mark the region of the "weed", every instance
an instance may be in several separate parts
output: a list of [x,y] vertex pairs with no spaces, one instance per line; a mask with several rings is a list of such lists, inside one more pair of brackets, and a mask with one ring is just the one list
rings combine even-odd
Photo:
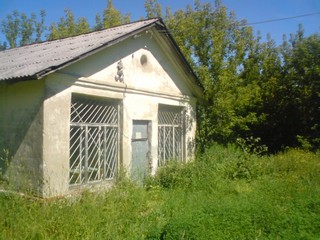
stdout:
[[257,137],[258,138],[254,138],[253,136],[242,139],[244,138],[238,138],[236,142],[238,142],[237,143],[245,153],[255,154],[260,156],[266,154],[268,151],[268,147],[266,146],[267,145],[261,144],[261,138]]
[[8,180],[6,179],[5,175],[5,172],[7,169],[9,165],[9,161],[10,157],[9,150],[7,149],[3,149],[3,151],[0,155],[0,184]]

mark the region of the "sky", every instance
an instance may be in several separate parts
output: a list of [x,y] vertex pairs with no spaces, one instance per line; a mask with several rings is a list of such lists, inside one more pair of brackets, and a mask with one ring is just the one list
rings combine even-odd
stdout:
[[[222,0],[223,5],[227,7],[229,11],[234,11],[238,20],[246,19],[249,24],[251,23],[255,33],[259,31],[264,40],[267,34],[270,33],[272,38],[277,41],[275,42],[281,45],[283,33],[289,37],[290,33],[294,33],[298,30],[298,26],[301,22],[305,31],[306,36],[315,33],[320,33],[320,0]],[[95,17],[97,13],[101,13],[106,6],[108,0],[0,0],[0,21],[4,20],[7,14],[11,14],[15,9],[22,13],[29,15],[33,12],[39,15],[41,9],[46,10],[46,25],[49,26],[51,22],[58,22],[60,18],[64,16],[64,9],[71,9],[76,18],[81,17],[85,17],[89,22],[92,27],[95,22]],[[144,0],[113,0],[114,6],[124,14],[130,13],[132,21],[139,20],[141,16],[145,17]],[[188,4],[193,6],[194,0],[158,0],[164,10],[168,5],[174,13],[177,9],[185,9]],[[214,0],[201,0],[202,3],[210,3],[214,6]],[[1,33],[0,39],[1,43],[4,39]],[[302,15],[313,14],[309,16],[297,17]],[[269,20],[275,20],[270,22],[260,23]],[[284,20],[279,19],[291,18]]]

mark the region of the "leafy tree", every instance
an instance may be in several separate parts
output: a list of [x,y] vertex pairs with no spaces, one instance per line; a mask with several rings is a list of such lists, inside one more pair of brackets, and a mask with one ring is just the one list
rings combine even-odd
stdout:
[[4,33],[7,40],[10,48],[19,46],[29,44],[35,41],[37,42],[41,41],[42,35],[45,29],[44,22],[45,15],[45,11],[41,9],[40,16],[41,17],[40,21],[37,21],[37,16],[33,12],[29,18],[25,13],[19,13],[18,11],[14,11],[11,15],[9,14],[1,23],[1,29],[2,33]]
[[115,26],[121,25],[123,22],[123,18],[121,12],[115,8],[112,2],[112,0],[108,0],[106,9],[103,12],[103,24],[104,28],[109,28]]
[[303,38],[303,30],[300,25],[297,35],[291,35],[290,43],[284,38],[283,44],[278,48],[270,38],[266,43],[260,43],[260,52],[254,55],[259,57],[261,64],[259,64],[260,77],[259,84],[261,88],[261,95],[262,99],[261,104],[255,106],[256,110],[263,118],[259,123],[250,127],[250,131],[253,135],[261,137],[264,144],[268,144],[270,151],[276,151],[280,150],[284,147],[308,146],[309,149],[319,147],[320,134],[318,120],[320,116],[319,82],[320,77],[319,70],[320,63],[318,57],[320,53],[320,42],[319,35],[313,35],[307,38]]
[[81,17],[79,18],[78,18],[76,26],[76,33],[77,35],[80,34],[86,33],[90,31],[90,26],[86,18],[85,17]]
[[97,31],[98,30],[102,30],[104,26],[104,24],[102,20],[101,15],[98,13],[97,12],[95,19],[96,23],[93,29],[93,30]]
[[17,40],[19,33],[20,19],[20,15],[18,11],[12,11],[14,12],[10,15],[7,15],[5,21],[4,19],[1,23],[1,29],[2,33],[4,33],[7,40],[10,48],[13,48],[17,46]]
[[179,10],[170,16],[170,9],[167,9],[168,16],[165,19],[170,30],[173,34],[178,44],[198,75],[204,88],[206,103],[205,107],[200,107],[198,115],[200,119],[199,134],[200,146],[213,141],[225,142],[235,140],[238,136],[239,132],[248,130],[248,125],[258,120],[256,115],[247,110],[253,106],[253,99],[257,98],[257,85],[244,81],[240,74],[245,59],[248,54],[250,48],[250,44],[253,40],[252,29],[241,22],[237,20],[234,13],[228,13],[227,9],[222,5],[221,1],[216,1],[214,6],[208,3],[203,4],[199,1],[195,1],[194,7],[187,6],[186,10]]
[[306,38],[301,35],[301,29],[300,27],[292,46],[292,51],[291,58],[287,59],[286,73],[284,77],[285,82],[289,83],[283,87],[290,97],[290,102],[294,102],[295,120],[296,118],[294,130],[291,137],[298,137],[297,141],[303,139],[311,143],[314,148],[320,147],[320,123],[319,125],[320,114],[320,37],[317,33]]
[[78,18],[76,22],[74,15],[71,10],[67,9],[65,9],[65,17],[60,18],[60,20],[57,24],[53,23],[51,25],[49,28],[49,32],[48,37],[49,40],[58,39],[72,36],[89,32],[90,31],[90,27],[88,22],[87,22],[86,18],[82,17]]
[[279,144],[278,139],[281,139],[283,134],[281,126],[283,123],[282,118],[278,116],[280,110],[282,112],[281,99],[282,95],[280,91],[279,84],[281,83],[282,73],[281,59],[280,56],[279,51],[273,39],[268,34],[267,38],[267,42],[261,43],[260,40],[260,35],[256,40],[253,47],[245,61],[242,77],[246,81],[251,81],[258,87],[255,92],[259,91],[259,93],[252,101],[252,111],[257,115],[257,121],[249,125],[249,130],[245,133],[247,135],[262,139],[262,143],[267,145],[271,151]]
[[46,30],[46,26],[44,25],[46,13],[45,10],[41,10],[40,13],[40,20],[39,22],[35,22],[35,27],[36,35],[35,42],[40,42],[42,40],[42,36],[45,30]]
[[20,41],[20,45],[24,45],[29,44],[33,42],[32,36],[35,30],[34,25],[35,27],[36,21],[36,15],[32,13],[30,18],[26,17],[28,16],[24,13],[21,14],[20,27],[20,37],[21,37]]
[[144,5],[147,16],[147,18],[163,17],[162,16],[162,9],[161,4],[156,1],[158,0],[145,0]]
[[233,142],[238,138],[249,139],[247,138],[261,139],[261,144],[266,144],[271,151],[277,151],[286,146],[292,147],[302,145],[315,148],[320,146],[320,132],[319,121],[320,117],[319,80],[319,52],[320,46],[319,35],[315,35],[305,38],[302,26],[300,25],[297,34],[292,34],[289,41],[285,40],[279,48],[269,34],[266,42],[261,42],[260,34],[254,38],[251,27],[246,26],[246,22],[237,20],[234,13],[227,11],[220,1],[216,1],[214,6],[208,3],[204,4],[196,0],[193,7],[189,6],[184,10],[179,10],[172,14],[171,10],[167,8],[165,19],[167,25],[187,59],[192,65],[204,88],[206,104],[198,109],[199,125],[198,129],[199,145],[204,146],[213,141],[224,143]]
[[94,27],[92,28],[95,30],[99,30],[116,26],[126,23],[130,23],[130,14],[128,14],[128,13],[124,15],[118,10],[114,7],[112,0],[108,0],[107,3],[107,7],[103,10],[102,17],[98,12],[96,15],[96,23]]
[[121,22],[125,23],[123,24],[130,23],[131,19],[131,17],[130,13],[126,13],[123,17],[123,21]]

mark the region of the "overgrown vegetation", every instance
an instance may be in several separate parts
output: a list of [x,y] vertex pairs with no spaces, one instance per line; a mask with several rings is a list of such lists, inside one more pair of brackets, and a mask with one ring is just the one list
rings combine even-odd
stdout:
[[[199,107],[198,146],[203,146],[203,152],[194,162],[182,165],[175,161],[160,169],[155,177],[147,179],[144,187],[137,186],[128,180],[121,180],[118,185],[106,193],[96,194],[85,192],[80,196],[51,201],[32,200],[9,192],[0,192],[0,239],[320,239],[320,152],[316,152],[320,145],[320,83],[320,37],[318,33],[304,38],[302,26],[278,47],[269,35],[267,42],[261,42],[261,36],[254,36],[252,28],[246,25],[245,19],[240,21],[217,0],[214,5],[195,1],[193,6],[188,6],[173,13],[167,7],[165,16],[157,0],[145,0],[146,17],[162,17],[183,53],[192,66],[204,88],[205,104]],[[16,11],[1,22],[1,30],[8,42],[0,46],[1,50],[31,43],[43,40],[43,34],[48,29],[47,40],[75,35],[128,22],[130,18],[129,14],[123,15],[113,6],[112,1],[108,0],[108,4],[101,14],[96,14],[96,26],[89,26],[86,18],[75,18],[71,10],[66,10],[63,18],[48,27],[44,25],[45,11],[41,12],[39,21],[35,15],[29,17]],[[283,150],[277,155],[265,155],[266,151],[275,152]],[[211,146],[212,142],[223,143],[225,147],[218,145]],[[228,143],[239,143],[239,149]],[[305,150],[288,149],[299,146]]]
[[8,193],[0,193],[0,239],[316,239],[320,237],[320,153],[312,153],[300,150],[289,150],[278,155],[261,157],[248,154],[233,146],[224,147],[214,145],[192,163],[184,164],[174,162],[162,168],[155,177],[147,180],[144,187],[139,187],[127,180],[123,180],[109,192],[98,194],[86,192],[81,195],[52,201],[36,201]]
[[[234,12],[230,12],[223,4],[222,0],[215,0],[213,4],[195,0],[193,6],[189,5],[174,12],[168,6],[164,14],[162,6],[157,0],[145,0],[144,5],[147,18],[162,17],[169,30],[197,75],[204,89],[204,104],[198,108],[198,138],[199,146],[203,146],[203,150],[213,142],[218,142],[222,144],[234,143],[239,139],[260,139],[261,144],[266,146],[270,152],[274,153],[289,147],[302,147],[309,150],[317,150],[320,146],[320,94],[320,37],[318,33],[305,37],[302,25],[297,28],[297,32],[283,38],[283,43],[278,46],[269,33],[265,42],[260,41],[262,36],[254,34],[252,27],[247,25],[246,20],[239,20]],[[15,11],[2,20],[0,28],[6,39],[6,43],[0,46],[0,50],[8,47],[14,47],[44,40],[51,40],[71,36],[130,22],[130,14],[123,14],[114,7],[112,0],[108,0],[106,8],[96,15],[96,24],[91,27],[85,17],[76,18],[70,9],[65,10],[65,15],[60,21],[49,26],[44,25],[45,11],[40,12],[40,18],[33,14],[29,17],[25,14]]]

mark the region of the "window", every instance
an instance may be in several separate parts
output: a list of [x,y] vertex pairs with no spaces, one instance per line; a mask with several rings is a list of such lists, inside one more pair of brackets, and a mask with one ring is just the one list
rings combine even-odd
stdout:
[[164,164],[169,160],[177,159],[178,160],[184,160],[184,118],[184,112],[182,107],[171,106],[163,105],[159,105],[158,116],[158,165],[160,166]]
[[119,136],[119,110],[120,106],[118,102],[97,98],[93,98],[77,95],[73,95],[71,105],[70,139],[69,176],[69,185],[79,185],[114,178],[116,173],[118,160]]

